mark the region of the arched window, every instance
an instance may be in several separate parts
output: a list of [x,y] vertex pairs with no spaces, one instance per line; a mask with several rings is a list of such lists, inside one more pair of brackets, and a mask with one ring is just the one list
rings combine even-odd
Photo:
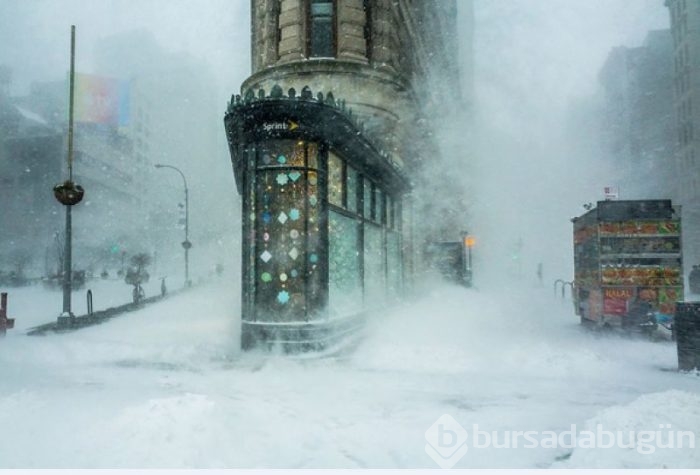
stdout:
[[308,20],[307,57],[335,57],[336,49],[335,27],[336,23],[335,15],[336,11],[334,0],[310,0],[308,12]]

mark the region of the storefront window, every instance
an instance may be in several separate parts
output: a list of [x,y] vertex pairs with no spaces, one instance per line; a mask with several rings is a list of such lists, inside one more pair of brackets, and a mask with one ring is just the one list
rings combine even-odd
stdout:
[[394,229],[394,212],[393,201],[390,195],[385,195],[386,199],[386,223],[388,229]]
[[387,232],[387,280],[388,294],[390,298],[397,298],[401,295],[402,281],[402,275],[403,271],[402,267],[400,241],[400,233],[393,231]]
[[[254,204],[250,219],[250,231],[255,243],[250,255],[251,301],[256,320],[274,322],[309,321],[327,316],[322,310],[328,308],[328,316],[343,316],[381,305],[399,297],[402,286],[401,238],[397,229],[400,218],[400,201],[392,199],[380,186],[346,163],[341,156],[329,151],[327,162],[319,170],[318,144],[297,140],[277,140],[261,144],[253,156],[257,170],[253,194]],[[333,209],[326,208],[323,193]]]
[[352,167],[348,165],[346,168],[347,177],[346,182],[346,188],[347,192],[346,199],[347,201],[346,206],[348,210],[353,213],[358,213],[358,205],[357,207],[358,198],[357,194],[358,188],[358,182],[359,176],[357,171]]
[[385,281],[385,252],[383,242],[383,232],[381,227],[369,224],[365,222],[364,231],[364,280],[365,302],[366,307],[370,308],[383,305],[386,296]]
[[308,160],[307,167],[313,169],[318,169],[318,144],[314,143],[308,143],[307,150],[307,156]]
[[264,145],[258,155],[257,168],[280,167],[285,167],[296,166],[303,167],[305,164],[305,159],[306,143],[302,141],[288,140],[281,140]]
[[343,175],[342,171],[343,163],[339,157],[331,152],[329,152],[328,165],[328,202],[339,207],[343,207],[343,200],[342,202],[344,184],[343,181]]
[[377,223],[385,224],[384,213],[384,204],[383,193],[379,188],[375,188],[374,203],[375,210],[374,213],[374,218]]
[[256,321],[296,321],[305,319],[315,292],[320,292],[317,267],[320,259],[318,248],[319,235],[318,220],[317,173],[304,168],[308,145],[302,141],[280,140],[267,143],[259,150],[257,158],[258,168],[255,195],[255,208],[251,218],[254,228],[255,243],[254,264],[251,270],[254,276]]
[[330,210],[329,229],[329,308],[331,316],[344,316],[356,313],[362,310],[363,301],[362,297],[361,262],[358,250],[359,234],[359,225],[356,220]]
[[[304,270],[307,284],[307,309],[321,309],[325,298],[323,275],[321,271],[321,266],[325,266],[325,258],[322,252],[322,248],[321,211],[321,204],[318,198],[319,190],[318,173],[309,169],[307,182],[306,197],[308,220],[306,224],[306,261],[301,265]],[[313,320],[321,315],[308,315]]]
[[363,215],[365,219],[372,219],[372,185],[370,181],[365,177],[363,181]]
[[256,289],[256,317],[258,321],[287,321],[292,320],[305,313],[305,288],[303,276],[299,271],[299,263],[305,261],[304,235],[301,231],[297,234],[291,231],[302,229],[299,224],[304,222],[305,178],[301,172],[276,169],[259,171],[256,210],[256,259],[255,263]]

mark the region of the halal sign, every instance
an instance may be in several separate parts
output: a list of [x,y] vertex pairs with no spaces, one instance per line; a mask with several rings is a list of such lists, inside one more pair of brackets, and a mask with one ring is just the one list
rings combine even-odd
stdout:
[[296,130],[299,126],[297,122],[290,120],[285,121],[275,122],[266,122],[262,123],[261,127],[263,131],[267,132],[280,131],[292,131]]

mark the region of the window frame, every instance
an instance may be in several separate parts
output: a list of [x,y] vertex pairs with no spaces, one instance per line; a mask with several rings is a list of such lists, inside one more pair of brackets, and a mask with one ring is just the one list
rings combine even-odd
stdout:
[[331,56],[318,55],[314,55],[312,49],[313,21],[314,18],[312,14],[312,5],[316,0],[307,0],[305,3],[306,30],[305,41],[305,57],[310,59],[331,58],[337,58],[338,44],[337,38],[338,36],[338,7],[337,0],[329,0],[318,3],[327,3],[331,4],[332,11],[331,20]]
[[372,50],[373,44],[372,25],[373,15],[371,1],[369,0],[363,0],[363,11],[365,15],[365,25],[363,30],[363,34],[365,41],[365,47],[366,49],[365,56],[370,63],[373,59]]

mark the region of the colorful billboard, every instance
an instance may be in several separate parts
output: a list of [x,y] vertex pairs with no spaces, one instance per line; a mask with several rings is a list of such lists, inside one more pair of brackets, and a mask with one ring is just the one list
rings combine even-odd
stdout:
[[128,82],[106,77],[77,73],[75,77],[75,88],[74,117],[77,122],[97,123],[115,126],[126,125],[129,120],[129,86]]

